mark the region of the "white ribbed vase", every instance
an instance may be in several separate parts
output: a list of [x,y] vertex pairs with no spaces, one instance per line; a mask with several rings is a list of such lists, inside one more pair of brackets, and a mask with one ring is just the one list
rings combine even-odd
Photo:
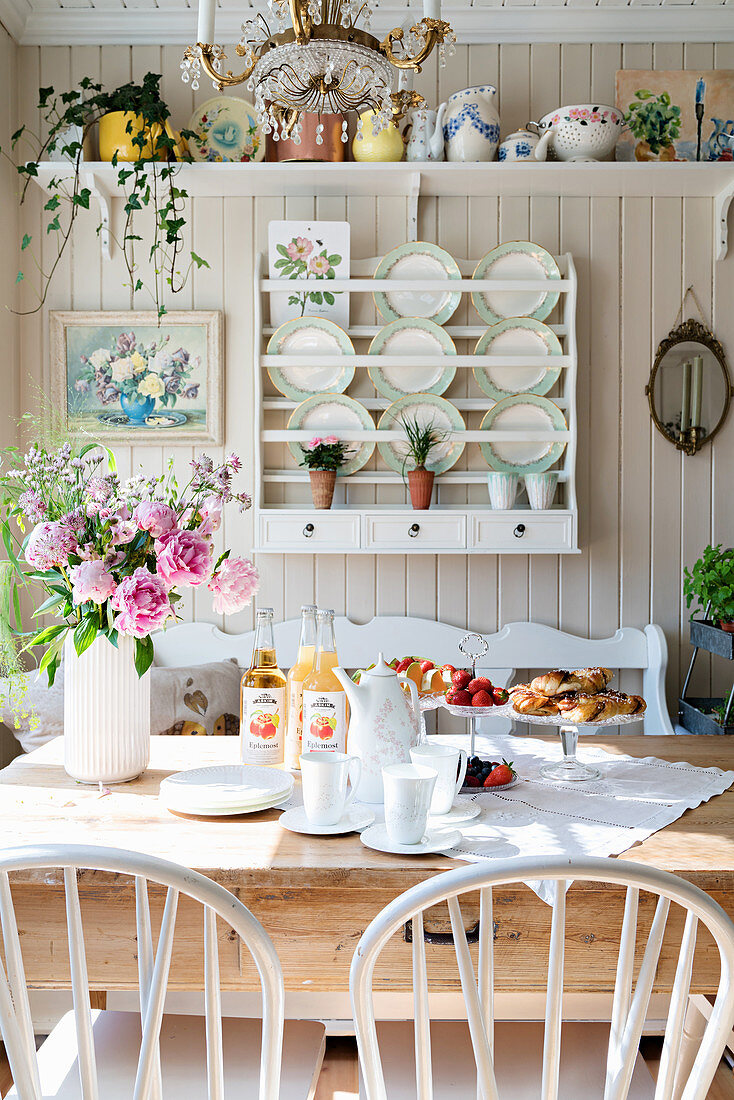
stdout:
[[141,774],[148,765],[150,745],[150,672],[139,678],[134,666],[134,639],[119,634],[117,649],[104,636],[98,637],[81,656],[77,655],[70,632],[65,644],[64,717],[64,762],[67,773],[79,782],[112,784],[128,781]]

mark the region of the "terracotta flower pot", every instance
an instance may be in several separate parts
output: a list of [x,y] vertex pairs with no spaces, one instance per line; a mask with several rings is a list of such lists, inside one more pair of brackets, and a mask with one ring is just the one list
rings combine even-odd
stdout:
[[412,506],[417,510],[430,509],[435,473],[422,467],[409,471],[407,476]]
[[327,509],[331,507],[337,474],[335,470],[310,469],[309,473],[313,502],[316,509]]
[[734,622],[719,620],[719,626],[722,631],[729,633],[734,633]]

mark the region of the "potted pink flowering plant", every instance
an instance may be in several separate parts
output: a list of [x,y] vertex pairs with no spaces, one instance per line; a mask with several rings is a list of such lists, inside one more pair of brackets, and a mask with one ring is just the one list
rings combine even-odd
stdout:
[[304,456],[300,464],[308,468],[314,506],[318,509],[327,509],[331,507],[338,470],[349,460],[349,447],[345,442],[332,435],[325,437],[313,437],[306,445],[301,448]]
[[18,586],[38,584],[46,597],[34,611],[34,619],[52,613],[59,621],[24,634],[25,648],[44,647],[39,666],[52,684],[63,653],[65,665],[64,710],[66,772],[82,782],[123,782],[141,773],[148,764],[150,725],[150,691],[148,670],[153,660],[152,634],[178,618],[176,608],[186,588],[208,587],[217,613],[233,613],[247,606],[258,587],[258,575],[250,560],[214,553],[213,536],[220,526],[223,506],[236,501],[242,510],[250,506],[250,497],[232,486],[241,461],[233,454],[218,466],[205,456],[193,461],[190,481],[180,490],[171,469],[164,475],[148,477],[142,474],[120,482],[112,453],[91,443],[75,452],[68,443],[52,453],[35,444],[21,457],[15,449],[5,451],[6,471],[0,478],[0,529],[7,554],[15,567],[15,607],[18,620]]

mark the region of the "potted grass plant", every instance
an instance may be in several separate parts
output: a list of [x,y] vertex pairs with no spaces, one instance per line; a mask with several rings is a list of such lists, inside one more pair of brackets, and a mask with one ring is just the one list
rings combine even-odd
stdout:
[[434,470],[428,469],[427,465],[434,449],[446,439],[447,431],[438,427],[433,419],[429,424],[422,423],[416,415],[401,415],[398,422],[405,435],[405,452],[403,462],[403,476],[407,481],[413,508],[417,510],[426,510],[430,507],[435,476]]
[[314,506],[318,509],[331,509],[334,490],[338,471],[348,460],[349,447],[345,442],[334,436],[320,437],[316,436],[301,448],[304,456],[300,464],[308,468]]

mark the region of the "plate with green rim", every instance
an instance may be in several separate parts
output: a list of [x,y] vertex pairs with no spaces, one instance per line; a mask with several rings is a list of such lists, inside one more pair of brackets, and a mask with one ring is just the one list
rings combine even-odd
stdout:
[[[472,276],[473,279],[561,279],[561,273],[553,256],[545,249],[533,242],[525,241],[511,241],[500,245],[486,254],[479,262]],[[534,291],[483,290],[471,292],[472,302],[481,319],[491,326],[510,317],[528,316],[542,321],[551,313],[559,298],[559,292],[542,290]]]
[[315,317],[305,317],[288,320],[272,334],[267,346],[267,355],[294,355],[303,356],[304,362],[295,366],[268,367],[268,373],[272,382],[283,396],[299,402],[317,394],[330,393],[343,393],[352,381],[356,369],[351,363],[324,365],[322,356],[354,356],[354,349],[351,339],[342,328],[327,318]]
[[378,392],[394,401],[415,393],[443,394],[455,377],[456,367],[445,357],[456,356],[456,346],[447,332],[429,318],[399,318],[389,323],[378,332],[369,347],[369,355],[423,356],[426,360],[422,366],[384,366],[378,360],[368,367],[368,374]]
[[[348,429],[374,430],[375,425],[367,409],[358,402],[344,394],[333,393],[314,395],[301,403],[292,413],[287,426],[289,430],[306,430],[325,435],[333,434],[339,437],[347,438]],[[362,468],[373,454],[375,445],[374,441],[354,441],[351,458],[338,471],[339,476],[349,475]],[[288,446],[292,455],[299,464],[304,457],[300,442],[290,442]]]
[[[557,405],[545,397],[532,394],[521,394],[507,397],[497,403],[487,412],[480,425],[481,430],[525,430],[529,432],[548,431],[566,431],[568,426],[563,413]],[[538,442],[515,440],[504,442],[487,441],[480,443],[480,449],[488,465],[497,472],[522,474],[539,473],[548,469],[562,456],[567,442]]]
[[[378,423],[378,429],[400,430],[400,421],[403,416],[415,416],[420,424],[427,425],[434,422],[438,428],[462,433],[467,428],[458,410],[447,400],[437,395],[420,393],[406,396],[395,402],[384,411]],[[463,440],[452,438],[438,444],[426,464],[426,468],[439,475],[454,466],[466,447]],[[378,442],[378,451],[388,466],[402,475],[410,467],[404,467],[405,446],[400,440]]]
[[[547,393],[560,376],[561,368],[551,362],[553,357],[562,355],[562,347],[556,335],[548,325],[529,317],[506,319],[490,327],[480,338],[474,350],[475,355],[489,357],[490,361],[476,365],[473,369],[475,380],[484,393],[498,401],[517,393],[543,395]],[[490,360],[493,355],[504,356],[547,356],[552,358],[548,366],[530,367],[517,367],[493,365]]]
[[439,325],[445,324],[456,310],[461,300],[461,291],[452,292],[447,290],[431,291],[415,291],[410,289],[410,281],[427,280],[461,280],[461,273],[456,262],[447,251],[432,242],[405,242],[385,255],[378,265],[374,275],[374,279],[392,279],[405,281],[406,287],[395,291],[375,291],[373,297],[380,313],[388,322],[405,317],[422,317],[430,319]]

